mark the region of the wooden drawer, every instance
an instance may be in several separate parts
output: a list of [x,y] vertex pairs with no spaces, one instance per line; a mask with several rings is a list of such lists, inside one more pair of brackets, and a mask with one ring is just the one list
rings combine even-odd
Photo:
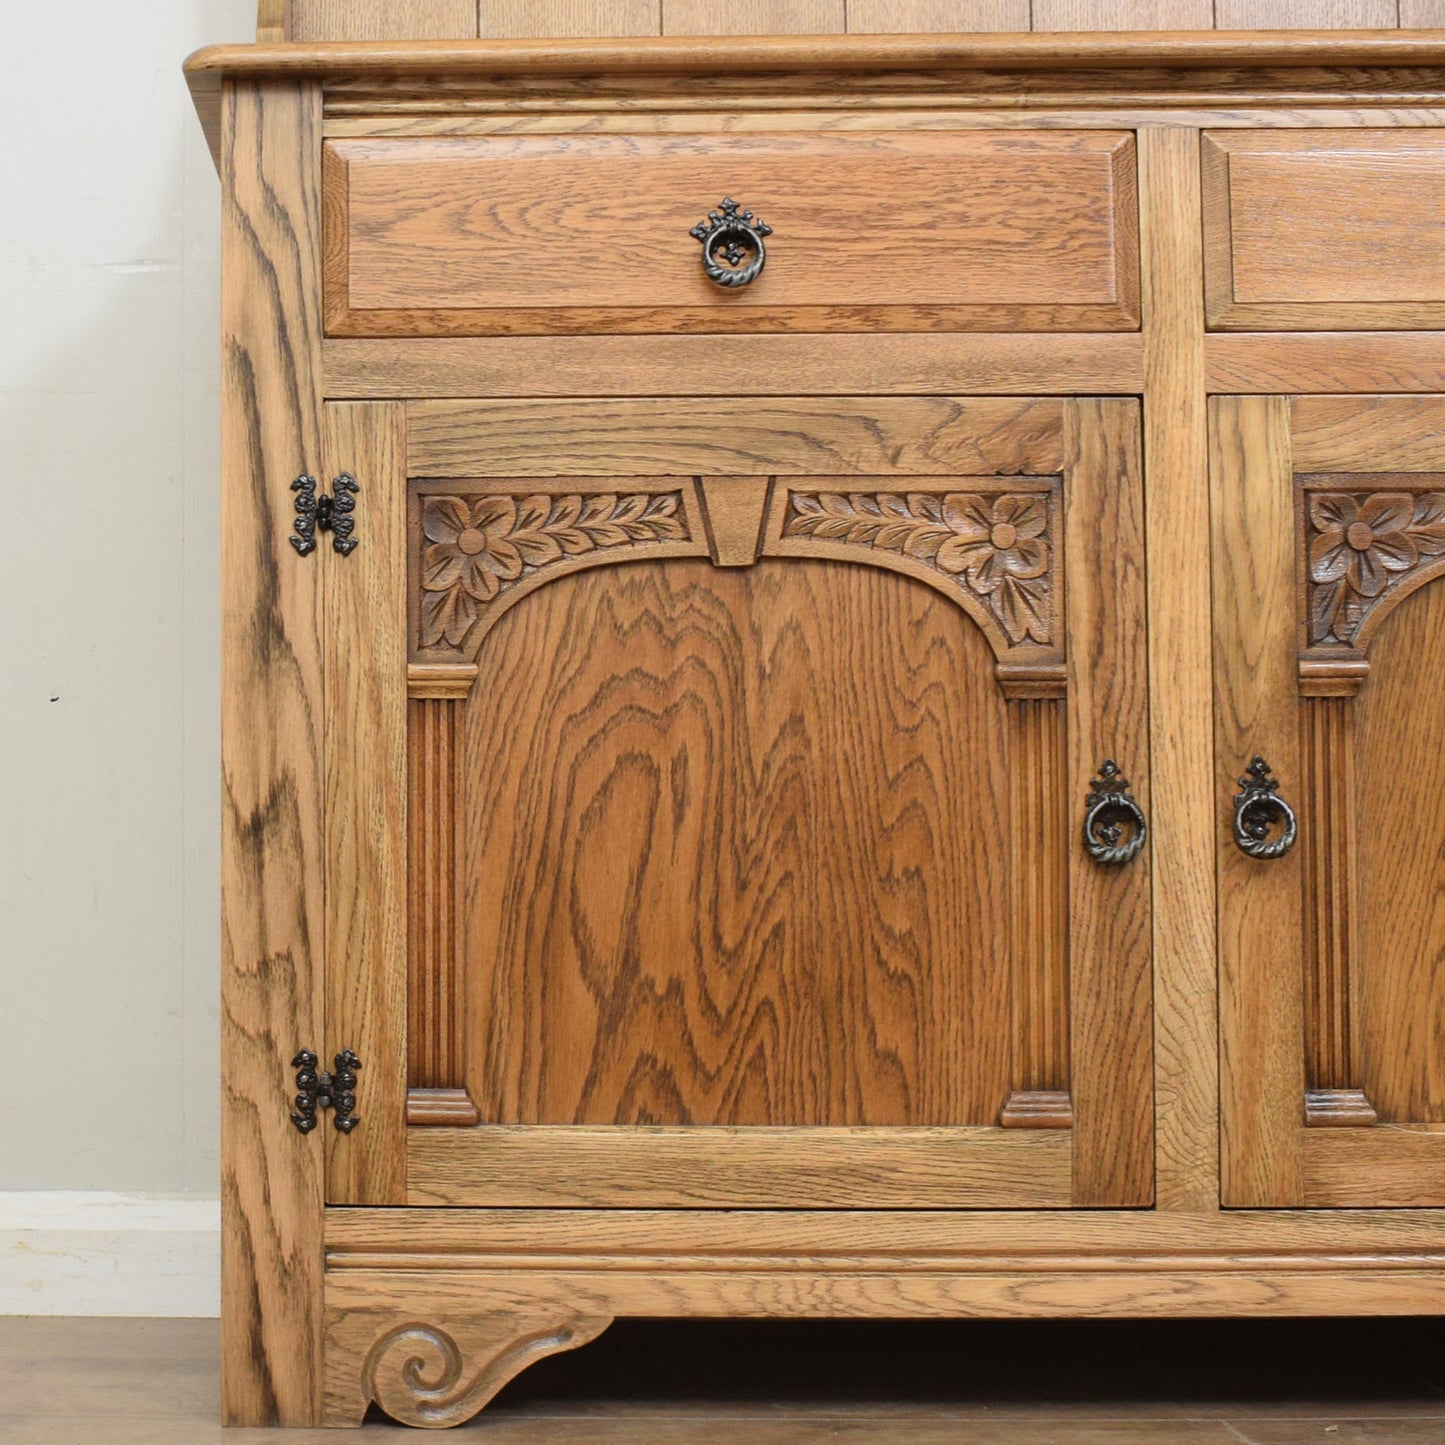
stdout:
[[1445,327],[1445,129],[1206,131],[1202,141],[1207,319],[1210,327],[1233,330],[1408,329]]
[[[332,335],[462,335],[612,332],[951,330],[1132,330],[1138,321],[1136,162],[1129,132],[960,132],[616,135],[334,140],[325,145],[326,326]],[[699,242],[688,233],[727,197],[770,224],[765,268],[749,286],[723,287],[704,276]]]

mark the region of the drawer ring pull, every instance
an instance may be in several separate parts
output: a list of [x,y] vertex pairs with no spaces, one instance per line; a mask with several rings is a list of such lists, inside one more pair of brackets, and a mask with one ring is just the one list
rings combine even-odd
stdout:
[[[1241,851],[1253,858],[1267,860],[1280,857],[1294,844],[1297,832],[1296,818],[1288,803],[1277,795],[1279,781],[1271,776],[1268,765],[1260,755],[1256,754],[1238,783],[1242,791],[1235,796],[1234,839]],[[1270,833],[1277,826],[1279,835],[1271,840]]]
[[1101,864],[1120,865],[1131,861],[1142,850],[1147,834],[1147,823],[1141,807],[1129,792],[1127,779],[1123,777],[1114,759],[1109,758],[1102,763],[1087,795],[1083,832],[1085,847],[1090,856]]
[[[763,270],[766,260],[763,238],[773,231],[750,211],[740,210],[739,203],[725,197],[717,209],[709,212],[707,218],[688,232],[702,244],[702,266],[709,280],[723,287],[736,288],[751,284]],[[744,258],[750,251],[753,257],[743,265]]]

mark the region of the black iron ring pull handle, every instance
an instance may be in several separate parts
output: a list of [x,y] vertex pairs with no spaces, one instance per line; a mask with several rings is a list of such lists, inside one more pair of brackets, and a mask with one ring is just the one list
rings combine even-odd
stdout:
[[1128,782],[1113,759],[1106,759],[1102,764],[1087,796],[1083,832],[1085,847],[1090,856],[1101,864],[1120,865],[1131,861],[1142,850],[1147,834],[1147,823],[1143,811],[1128,790]]
[[[1297,831],[1296,818],[1288,803],[1278,795],[1279,781],[1271,776],[1268,765],[1260,755],[1255,755],[1239,783],[1242,791],[1235,796],[1234,837],[1237,846],[1250,857],[1266,860],[1280,857],[1294,844]],[[1277,827],[1278,836],[1270,836]]]
[[763,270],[766,260],[763,238],[772,233],[771,228],[729,198],[724,198],[717,210],[710,211],[706,219],[688,232],[702,243],[702,266],[709,280],[723,287],[736,288],[751,284]]

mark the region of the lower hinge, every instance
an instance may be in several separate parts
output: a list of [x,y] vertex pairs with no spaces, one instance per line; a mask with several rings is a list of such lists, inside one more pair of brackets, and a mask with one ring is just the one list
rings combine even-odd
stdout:
[[317,1070],[318,1058],[314,1052],[302,1049],[290,1063],[296,1069],[295,1086],[297,1090],[294,1109],[290,1116],[292,1122],[302,1134],[311,1132],[318,1124],[318,1110],[332,1109],[334,1126],[343,1133],[350,1133],[361,1120],[355,1111],[356,1072],[362,1063],[356,1053],[349,1049],[339,1052],[334,1059],[334,1074]]
[[289,542],[304,557],[317,550],[316,532],[331,533],[334,552],[348,556],[357,546],[354,514],[359,486],[352,474],[342,472],[332,483],[334,495],[317,495],[315,478],[305,473],[291,482],[291,491],[296,492],[294,530]]

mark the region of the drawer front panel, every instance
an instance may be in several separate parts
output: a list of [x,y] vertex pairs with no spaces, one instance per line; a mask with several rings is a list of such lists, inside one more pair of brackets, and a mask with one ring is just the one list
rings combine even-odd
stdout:
[[[332,141],[326,147],[326,303],[328,331],[336,335],[471,335],[563,332],[1135,329],[1138,313],[1135,145],[1128,133],[938,133],[495,137]],[[765,268],[750,284],[723,287],[704,275],[700,242],[688,233],[728,197],[770,225]]]
[[1210,326],[1229,330],[1427,328],[1445,327],[1445,129],[1210,132],[1203,139],[1207,311]]

